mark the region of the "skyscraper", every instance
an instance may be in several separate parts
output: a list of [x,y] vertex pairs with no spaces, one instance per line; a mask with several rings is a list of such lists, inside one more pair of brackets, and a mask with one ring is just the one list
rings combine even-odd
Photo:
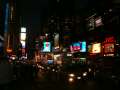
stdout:
[[16,9],[16,4],[15,0],[2,0],[4,1],[3,4],[3,15],[4,29],[4,50],[7,54],[8,53],[14,54],[16,51],[16,47],[17,49],[16,45],[19,41],[19,28],[20,30],[19,25],[19,19],[17,18]]

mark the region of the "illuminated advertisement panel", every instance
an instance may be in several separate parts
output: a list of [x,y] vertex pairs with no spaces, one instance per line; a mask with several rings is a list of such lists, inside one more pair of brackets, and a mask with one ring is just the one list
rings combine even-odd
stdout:
[[114,44],[115,44],[116,41],[114,37],[113,36],[105,38],[104,42],[103,43],[103,48],[104,46],[103,50],[104,56],[114,56],[115,48]]
[[80,49],[80,43],[78,41],[77,43],[73,43],[73,50],[75,51],[79,51]]
[[26,42],[25,41],[21,41],[22,47],[23,48],[25,48],[26,44]]
[[54,38],[54,48],[57,49],[59,48],[59,34],[56,34]]
[[104,53],[114,53],[114,43],[107,43],[105,44],[104,45]]
[[26,40],[26,33],[21,33],[20,36],[20,40]]
[[81,47],[80,52],[86,52],[86,42],[84,41],[85,42],[81,42]]
[[86,42],[84,40],[83,42],[79,42],[73,43],[70,47],[70,51],[72,52],[77,51],[82,52],[86,52]]
[[43,42],[43,50],[41,51],[46,52],[50,52],[51,50],[51,43],[49,42]]
[[24,27],[21,28],[21,33],[26,33],[26,28]]
[[101,53],[101,43],[94,43],[96,44],[92,44],[92,53],[96,53],[94,54],[98,53]]
[[102,25],[103,25],[102,20],[102,18],[101,17],[97,17],[95,20],[95,24],[97,28],[98,27]]

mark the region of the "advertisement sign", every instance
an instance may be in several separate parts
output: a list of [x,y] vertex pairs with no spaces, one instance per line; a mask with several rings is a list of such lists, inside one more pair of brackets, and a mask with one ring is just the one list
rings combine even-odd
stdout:
[[21,41],[22,47],[23,48],[27,47],[26,46],[26,42],[25,41]]
[[97,54],[97,53],[101,53],[101,43],[94,43],[96,44],[92,44],[92,53]]
[[95,26],[98,27],[102,25],[103,25],[102,20],[102,18],[101,17],[97,17],[95,20]]
[[86,52],[86,42],[84,41],[82,42],[81,43],[81,47],[80,52]]
[[115,51],[115,44],[114,46],[115,42],[116,42],[114,37],[112,36],[110,37],[105,38],[104,42],[103,43],[103,50],[104,56],[113,56]]
[[103,24],[102,17],[100,16],[96,16],[96,14],[95,14],[91,16],[87,19],[87,26],[89,31],[92,30],[96,29],[94,28],[97,27],[104,25]]
[[114,44],[112,43],[106,43],[108,44],[104,44],[104,53],[114,53]]
[[26,33],[20,33],[20,40],[26,40]]
[[73,50],[76,51],[80,51],[80,47],[81,49],[80,44],[78,41],[77,43],[73,43]]
[[77,51],[82,52],[86,52],[86,42],[84,41],[82,42],[76,42],[71,45],[70,46],[70,51],[72,52]]
[[25,50],[26,46],[26,28],[22,27],[21,28],[20,36],[20,40],[22,47],[21,46],[22,50],[22,56],[24,56],[26,52],[26,48]]
[[21,33],[26,33],[26,28],[24,27],[21,28]]
[[59,34],[56,34],[54,38],[54,48],[57,49],[59,48]]
[[51,43],[49,42],[43,42],[43,48],[42,52],[50,52],[51,50]]

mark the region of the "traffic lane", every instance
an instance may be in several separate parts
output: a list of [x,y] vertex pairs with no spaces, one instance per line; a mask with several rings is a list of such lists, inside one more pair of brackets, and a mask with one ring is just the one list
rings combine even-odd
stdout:
[[42,90],[42,89],[45,90],[43,89],[49,90],[47,89],[52,90],[57,90],[55,89],[60,90],[117,90],[117,87],[119,88],[119,84],[116,88],[116,86],[112,81],[99,78],[100,79],[90,80],[85,80],[75,83],[65,83],[64,84],[65,80],[63,76],[61,78],[61,73],[59,72],[47,72],[43,70],[39,70],[39,72],[38,77],[33,80],[29,80],[29,81],[24,79],[16,81],[14,81],[14,83],[10,86],[12,86],[11,89],[9,87],[9,90]]
[[93,81],[88,81],[90,80],[83,82],[83,81],[78,84],[74,85],[70,84],[67,84],[67,85],[59,81],[44,80],[40,81],[29,82],[25,81],[20,81],[14,84],[14,88],[10,89],[10,88],[7,90],[49,90],[47,89],[52,90],[57,90],[55,89],[60,90],[118,90],[110,85],[112,84],[105,83],[107,84],[98,84],[97,82]]
[[[116,90],[114,89],[118,87],[119,89],[119,85],[117,85],[113,82],[111,80],[103,79],[100,78],[100,81],[96,79],[94,80],[85,80],[84,82],[84,80],[80,82],[77,82],[77,84],[67,83],[68,84],[64,83],[64,79],[61,79],[59,76],[58,71],[57,73],[53,72],[49,72],[45,77],[46,83],[46,85],[52,86],[53,88],[57,89],[59,87],[64,89],[65,88],[67,89],[70,88],[76,89],[75,88],[83,90],[103,90],[101,89],[105,90],[103,89],[112,90]],[[56,87],[57,85],[57,88]]]

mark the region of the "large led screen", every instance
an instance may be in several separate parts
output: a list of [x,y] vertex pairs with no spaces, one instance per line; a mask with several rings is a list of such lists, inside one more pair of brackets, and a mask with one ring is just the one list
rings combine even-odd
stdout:
[[73,43],[73,50],[76,51],[80,50],[80,43],[78,41],[77,43]]
[[81,44],[80,43],[81,47],[80,52],[86,52],[86,42],[84,41],[85,42],[80,42]]
[[42,52],[50,52],[51,50],[51,43],[49,42],[43,42],[43,48]]
[[86,52],[86,42],[84,41],[82,42],[78,42],[74,43],[71,45],[70,46],[70,51],[72,52],[77,51],[82,52]]

